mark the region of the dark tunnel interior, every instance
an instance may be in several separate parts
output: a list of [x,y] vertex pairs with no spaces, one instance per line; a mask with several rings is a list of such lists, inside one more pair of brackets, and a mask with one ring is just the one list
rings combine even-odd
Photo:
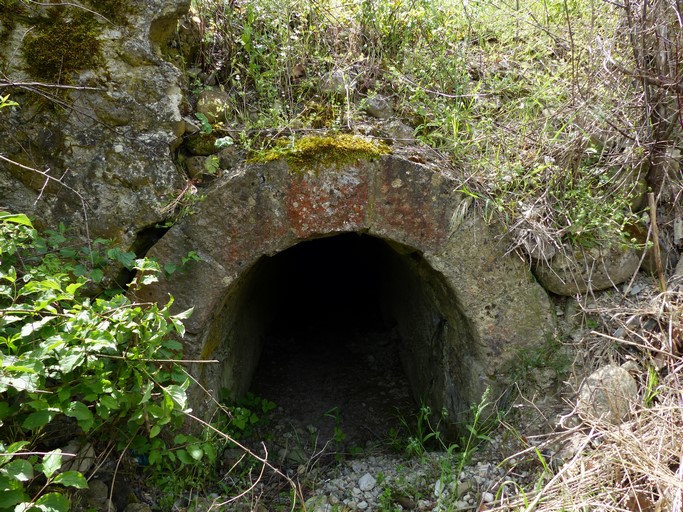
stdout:
[[383,258],[388,248],[384,242],[376,238],[352,233],[303,242],[277,255],[273,259],[282,269],[273,285],[272,292],[278,307],[273,316],[269,331],[275,338],[320,329],[346,335],[360,331],[387,329],[392,319],[382,317],[382,296]]
[[279,406],[277,412],[285,421],[302,429],[316,428],[322,438],[333,438],[335,433],[354,446],[385,440],[389,431],[400,425],[399,417],[414,414],[415,406],[409,383],[400,359],[401,339],[387,299],[396,276],[392,274],[392,249],[381,239],[352,233],[303,242],[267,260],[269,280],[261,292],[269,294],[267,319],[269,325],[265,333],[262,351],[250,388],[254,395],[270,400]]

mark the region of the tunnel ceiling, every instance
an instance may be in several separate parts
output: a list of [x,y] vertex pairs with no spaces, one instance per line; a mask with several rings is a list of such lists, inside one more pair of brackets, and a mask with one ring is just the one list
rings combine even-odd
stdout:
[[[471,199],[457,192],[459,184],[436,165],[419,164],[394,155],[306,172],[291,170],[284,161],[246,165],[210,188],[194,213],[178,222],[152,249],[149,254],[163,262],[176,262],[191,250],[202,258],[141,292],[139,299],[164,301],[171,293],[177,309],[194,308],[184,341],[186,359],[218,359],[220,364],[191,364],[191,370],[206,387],[217,393],[223,387],[238,395],[248,389],[269,327],[296,313],[299,302],[315,312],[310,321],[338,312],[350,317],[368,313],[367,321],[393,321],[401,334],[403,358],[410,361],[409,376],[414,394],[425,398],[436,408],[446,407],[456,418],[481,397],[486,386],[500,392],[509,384],[520,352],[537,349],[552,339],[554,324],[548,297],[521,260],[507,253],[504,239],[494,225],[487,224],[470,204]],[[305,285],[303,291],[290,290],[298,281],[297,273]],[[356,308],[340,298],[355,298],[363,307]],[[321,301],[308,301],[308,294],[321,294]],[[273,309],[275,303],[287,312],[279,316]],[[366,308],[377,308],[381,311],[369,315]],[[261,293],[266,288],[276,293]]]

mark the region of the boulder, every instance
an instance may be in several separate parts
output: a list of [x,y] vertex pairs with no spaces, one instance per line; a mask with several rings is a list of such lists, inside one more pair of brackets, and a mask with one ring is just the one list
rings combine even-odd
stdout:
[[635,380],[626,369],[615,365],[608,365],[599,369],[586,378],[580,387],[577,408],[579,413],[585,416],[615,424],[622,423],[628,416],[632,405],[638,401],[638,386]]
[[232,103],[229,94],[223,90],[214,88],[208,88],[200,93],[197,102],[197,112],[207,117],[208,122],[212,124],[226,120],[226,115],[230,112]]
[[370,115],[379,119],[386,119],[390,118],[395,114],[389,102],[383,95],[375,95],[374,96],[370,96],[364,100],[363,105],[366,112]]
[[335,97],[338,99],[343,100],[349,96],[353,96],[355,92],[355,85],[351,76],[346,71],[339,69],[335,69],[323,75],[320,81],[319,88],[320,92],[323,94]]
[[597,248],[574,248],[556,252],[552,258],[546,259],[542,258],[534,260],[533,271],[540,284],[547,290],[558,295],[573,296],[591,291],[598,291],[613,287],[628,280],[638,271],[640,260],[638,253],[635,249],[615,245]]

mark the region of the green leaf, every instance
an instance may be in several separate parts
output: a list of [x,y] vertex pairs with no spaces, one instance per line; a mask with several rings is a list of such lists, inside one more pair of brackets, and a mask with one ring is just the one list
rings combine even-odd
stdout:
[[162,346],[170,350],[182,350],[183,346],[180,342],[174,339],[170,338],[162,342]]
[[0,212],[0,221],[5,222],[17,224],[27,226],[33,228],[32,224],[28,217],[24,214],[12,214],[5,212]]
[[140,281],[142,285],[148,285],[154,283],[158,281],[158,277],[154,274],[143,274]]
[[24,502],[28,501],[28,496],[21,490],[4,490],[0,489],[0,510],[4,511],[9,510],[16,505]]
[[[150,452],[148,457],[149,463],[152,467],[153,466],[159,463],[162,459],[162,455],[161,451],[155,451],[157,450]],[[172,452],[169,452],[168,455],[172,455]]]
[[191,445],[187,447],[187,450],[189,454],[193,459],[197,461],[201,460],[204,454],[204,452],[200,446],[196,445]]
[[184,411],[186,409],[187,401],[187,396],[184,388],[180,386],[174,385],[170,385],[163,388],[165,393],[167,394],[180,409]]
[[178,268],[177,264],[172,263],[168,263],[163,266],[163,268],[164,272],[169,275],[173,274]]
[[217,138],[214,144],[217,149],[222,149],[226,147],[232,146],[235,143],[233,138],[229,136],[225,136],[223,137]]
[[42,467],[41,471],[48,479],[61,467],[62,461],[62,453],[61,449],[57,449],[52,451],[45,454],[42,460]]
[[156,437],[161,431],[161,426],[157,424],[155,424],[150,430],[150,432],[149,437],[152,438]]
[[44,512],[69,512],[70,507],[70,503],[67,497],[60,493],[52,492],[42,496],[35,502],[35,507]]
[[172,318],[178,319],[181,320],[187,319],[192,315],[194,308],[195,307],[192,307],[182,312],[172,316]]
[[[6,280],[12,283],[16,282],[17,274],[16,275],[16,270],[14,267],[10,267],[7,271],[7,273],[4,273],[0,274],[1,277]],[[7,287],[3,287],[3,289],[7,290],[6,296],[11,296],[11,288]]]
[[28,415],[22,423],[22,427],[29,430],[34,430],[38,429],[42,427],[51,421],[57,415],[58,411],[51,409],[46,409],[44,410],[37,411]]
[[151,393],[154,387],[154,383],[152,382],[148,382],[145,386],[145,388],[140,404],[144,404],[148,402],[151,397]]
[[192,463],[192,459],[186,450],[182,449],[179,450],[175,452],[179,460],[184,464],[190,464]]
[[38,321],[29,323],[24,325],[21,330],[21,337],[28,337],[35,332],[40,330],[44,326],[54,318],[53,316],[47,316]]
[[66,286],[66,292],[72,295],[81,287],[82,287],[84,283],[80,282],[76,283],[72,283]]
[[104,276],[103,270],[99,269],[94,269],[89,273],[89,277],[93,282],[97,283],[101,282]]
[[202,113],[195,113],[195,117],[200,121],[201,125],[201,131],[205,134],[211,134],[213,130],[213,128],[206,115]]
[[74,401],[69,404],[68,408],[64,411],[67,416],[76,418],[81,428],[86,431],[90,429],[94,423],[94,415],[86,405],[80,402],[76,402]]
[[82,489],[88,488],[88,484],[86,479],[80,472],[76,471],[67,471],[57,475],[54,480],[54,483],[60,484],[69,487],[73,487],[77,488]]
[[0,470],[4,474],[20,482],[25,482],[33,478],[33,465],[26,460],[22,459],[16,459],[4,466]]
[[85,356],[82,352],[78,351],[79,352],[72,352],[63,357],[59,361],[59,367],[63,373],[70,373],[84,362],[85,362]]
[[0,449],[0,466],[8,462],[12,459],[13,455],[9,454],[15,454],[20,452],[25,446],[30,443],[27,441],[19,441],[11,444],[6,450]]
[[207,157],[204,163],[203,167],[207,174],[212,175],[216,175],[220,169],[220,162],[218,156],[214,155],[210,155],[212,156]]
[[203,449],[206,455],[209,460],[209,462],[214,462],[216,459],[217,455],[215,447],[209,443],[206,443],[203,445]]
[[108,257],[120,263],[125,267],[129,269],[133,267],[135,260],[135,254],[131,252],[127,252],[117,247],[110,249],[106,252]]
[[100,397],[100,403],[104,406],[111,410],[115,410],[119,408],[119,402],[113,397],[108,395],[104,395]]

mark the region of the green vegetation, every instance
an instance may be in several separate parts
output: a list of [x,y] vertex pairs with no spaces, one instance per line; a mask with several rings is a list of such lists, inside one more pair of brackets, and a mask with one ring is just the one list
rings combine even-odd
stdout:
[[[644,18],[633,14],[631,4],[543,1],[522,4],[419,0],[338,2],[323,0],[313,2],[258,0],[235,6],[222,0],[193,0],[193,11],[203,38],[196,62],[186,64],[198,65],[234,98],[235,112],[223,128],[245,132],[251,146],[282,144],[269,137],[254,137],[262,131],[360,130],[367,121],[362,108],[367,99],[379,94],[390,101],[398,119],[413,127],[417,140],[447,154],[463,176],[463,192],[477,198],[484,213],[509,225],[513,247],[578,245],[643,244],[629,235],[632,226],[642,223],[642,196],[648,187],[658,191],[672,184],[660,166],[661,156],[681,138],[674,119],[681,113],[672,90],[663,84],[675,82],[675,50],[682,40],[675,7],[661,3]],[[672,35],[671,48],[661,53],[655,35],[661,29]],[[336,88],[324,87],[330,76],[342,77]],[[660,56],[646,61],[644,54]]]
[[[471,463],[474,453],[486,442],[490,441],[489,433],[500,425],[500,417],[490,415],[490,390],[486,389],[478,404],[471,405],[470,418],[464,434],[457,443],[446,440],[440,430],[447,419],[447,414],[444,409],[435,424],[431,410],[428,406],[422,405],[414,418],[399,418],[405,431],[408,432],[406,440],[399,439],[396,432],[389,441],[393,447],[403,449],[409,457],[418,457],[426,464],[431,467],[436,483],[429,493],[433,492],[436,497],[435,510],[452,510],[456,505],[452,495],[457,493],[465,467]],[[378,499],[384,510],[400,510],[394,505],[397,496],[409,496],[416,502],[424,490],[404,483],[399,479],[384,486],[384,491]],[[436,458],[428,456],[430,452],[439,454]]]
[[[25,215],[0,213],[0,422],[0,510],[10,510],[22,503],[29,509],[60,511],[69,509],[69,488],[83,489],[88,486],[82,473],[67,468],[71,457],[45,433],[58,431],[64,443],[74,439],[97,446],[99,451],[108,446],[118,452],[130,450],[157,470],[173,467],[172,475],[186,474],[207,467],[216,457],[215,443],[203,437],[177,434],[187,411],[187,391],[190,381],[183,368],[175,363],[182,346],[173,337],[184,332],[182,321],[188,314],[171,315],[169,305],[141,304],[133,302],[119,291],[92,298],[88,293],[90,283],[100,277],[92,248],[77,250],[67,245],[63,232],[48,232],[46,237],[39,236]],[[153,281],[160,270],[158,264],[113,249],[107,252],[139,273],[131,286],[138,287]],[[94,256],[85,265],[79,262],[85,252]]]
[[17,106],[19,105],[15,102],[9,99],[10,95],[1,96],[0,94],[0,109],[7,107]]

